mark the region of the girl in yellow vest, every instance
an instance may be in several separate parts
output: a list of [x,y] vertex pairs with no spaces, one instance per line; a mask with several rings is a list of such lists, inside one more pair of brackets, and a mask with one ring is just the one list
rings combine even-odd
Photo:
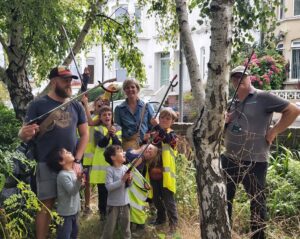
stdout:
[[170,128],[177,117],[176,113],[170,108],[165,108],[160,112],[159,117],[159,125],[156,119],[153,119],[151,123],[154,125],[154,138],[153,143],[157,145],[162,151],[161,158],[161,162],[156,162],[154,166],[149,167],[150,180],[153,191],[153,201],[155,206],[157,210],[157,217],[154,223],[156,225],[162,224],[166,222],[166,212],[168,217],[170,229],[169,234],[175,234],[178,221],[178,216],[176,204],[174,196],[176,192],[176,175],[175,160],[177,153],[176,149],[177,147],[177,137],[174,131]]
[[94,108],[92,113],[91,115],[90,109],[88,104],[88,100],[87,96],[84,95],[81,100],[83,104],[86,114],[88,120],[89,128],[89,141],[85,150],[84,156],[83,159],[83,163],[84,171],[86,176],[84,192],[85,200],[85,206],[83,211],[86,216],[92,213],[92,211],[90,208],[90,197],[91,193],[90,182],[89,176],[90,178],[90,173],[96,147],[96,143],[94,139],[95,130],[94,126],[98,126],[100,124],[99,113],[100,108],[104,105],[108,105],[109,107],[109,101],[103,101],[103,100],[100,95],[98,98],[96,98],[93,104]]
[[[131,186],[128,191],[130,203],[130,220],[132,224],[132,228],[131,229],[136,235],[144,229],[147,216],[145,211],[146,201],[149,196],[150,192],[150,185],[149,178],[147,179],[144,178],[146,174],[146,163],[153,160],[157,157],[158,153],[158,148],[152,144],[148,145],[149,146],[143,145],[138,149],[128,149],[125,155],[126,161],[130,163],[138,158],[144,150],[143,156],[142,154],[141,158],[136,162],[136,167],[133,171],[133,181]],[[145,146],[147,148],[144,152]]]

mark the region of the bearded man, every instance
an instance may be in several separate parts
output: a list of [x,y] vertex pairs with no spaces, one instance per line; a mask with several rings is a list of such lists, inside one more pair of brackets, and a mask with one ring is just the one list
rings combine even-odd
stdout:
[[[72,74],[70,70],[64,66],[59,66],[52,69],[49,74],[50,84],[50,90],[47,95],[37,98],[30,103],[25,119],[25,123],[19,131],[19,138],[25,142],[35,139],[35,159],[37,160],[36,183],[36,187],[37,195],[44,205],[40,211],[36,214],[36,239],[46,239],[48,232],[51,219],[48,210],[52,209],[57,195],[56,182],[56,173],[52,171],[48,168],[47,163],[49,153],[55,149],[62,148],[73,153],[76,163],[74,167],[80,169],[80,161],[83,155],[88,139],[88,128],[84,109],[80,102],[74,101],[62,108],[51,113],[42,121],[40,125],[34,124],[25,125],[30,121],[48,112],[66,102],[72,94],[71,83],[73,79],[78,79],[78,77]],[[77,138],[77,129],[79,136],[79,142]],[[46,120],[47,124],[45,125]]]

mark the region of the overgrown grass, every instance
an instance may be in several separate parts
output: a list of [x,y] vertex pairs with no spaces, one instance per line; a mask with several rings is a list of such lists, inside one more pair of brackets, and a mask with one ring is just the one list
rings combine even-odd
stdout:
[[[269,239],[277,239],[281,238],[288,239],[300,239],[300,162],[298,156],[299,152],[293,152],[283,146],[278,146],[276,151],[271,155],[267,176],[267,189],[266,193],[267,197],[267,201],[268,215],[269,219],[267,225],[267,234]],[[234,201],[233,224],[233,229],[235,232],[235,238],[249,238],[250,236],[249,220],[250,216],[250,202],[244,190],[240,186]]]

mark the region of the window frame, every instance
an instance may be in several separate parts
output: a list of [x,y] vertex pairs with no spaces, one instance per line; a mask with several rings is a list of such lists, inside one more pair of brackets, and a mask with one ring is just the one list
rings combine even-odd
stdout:
[[[300,79],[300,39],[296,39],[292,41],[291,46],[291,64],[291,69],[290,73],[291,79],[295,79],[299,80]],[[293,60],[294,51],[295,51],[299,52],[298,55],[298,61],[297,59],[295,64]],[[294,66],[296,66],[296,71],[294,67]],[[296,73],[294,72],[297,71]]]

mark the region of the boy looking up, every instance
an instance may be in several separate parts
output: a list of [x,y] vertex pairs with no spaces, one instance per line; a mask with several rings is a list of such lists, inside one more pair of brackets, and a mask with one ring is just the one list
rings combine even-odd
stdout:
[[53,150],[49,155],[47,163],[50,168],[54,171],[58,173],[57,178],[57,210],[58,214],[64,218],[64,224],[58,226],[57,235],[57,239],[66,239],[77,238],[78,232],[78,214],[80,210],[80,199],[79,190],[82,183],[83,174],[80,172],[75,173],[73,168],[75,159],[72,153],[63,148],[57,150]]
[[105,149],[104,154],[105,160],[111,165],[107,169],[106,181],[105,185],[107,189],[108,193],[107,202],[107,208],[108,212],[106,223],[102,235],[102,239],[113,239],[114,229],[118,221],[121,231],[122,238],[127,239],[131,239],[130,222],[130,212],[129,199],[126,184],[130,186],[132,179],[132,173],[126,173],[128,168],[124,165],[125,159],[123,149],[118,145],[110,145]]

